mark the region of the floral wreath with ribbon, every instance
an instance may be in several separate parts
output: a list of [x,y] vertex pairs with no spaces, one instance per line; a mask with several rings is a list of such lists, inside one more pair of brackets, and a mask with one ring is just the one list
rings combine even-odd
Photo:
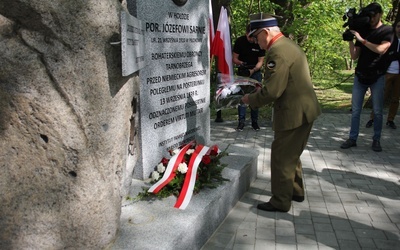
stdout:
[[160,162],[155,168],[151,175],[151,184],[153,184],[149,189],[143,188],[144,192],[140,192],[137,198],[140,199],[154,195],[160,198],[164,198],[173,195],[178,197],[174,206],[175,208],[184,209],[188,206],[193,194],[197,193],[202,189],[206,187],[211,188],[215,188],[229,179],[222,177],[222,171],[226,165],[219,162],[222,157],[227,155],[226,148],[222,153],[216,144],[210,147],[196,143],[196,141],[192,141],[178,149],[169,151],[171,159],[162,158]]

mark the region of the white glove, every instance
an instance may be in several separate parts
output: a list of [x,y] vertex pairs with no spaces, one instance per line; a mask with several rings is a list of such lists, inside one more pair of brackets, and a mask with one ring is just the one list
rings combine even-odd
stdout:
[[234,94],[235,94],[241,91],[241,90],[240,86],[236,85],[231,85],[233,86],[229,86],[231,87],[229,88],[233,95]]
[[220,97],[223,99],[226,98],[230,93],[231,95],[231,90],[226,88],[224,88],[221,93]]

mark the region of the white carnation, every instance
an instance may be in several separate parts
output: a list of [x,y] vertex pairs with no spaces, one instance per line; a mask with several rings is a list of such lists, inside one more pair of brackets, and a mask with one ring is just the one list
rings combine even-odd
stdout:
[[185,174],[187,172],[188,168],[186,163],[180,163],[178,167],[178,171],[183,174]]
[[160,178],[160,174],[156,171],[153,171],[152,174],[152,178],[155,182],[156,181]]
[[157,166],[157,171],[160,173],[164,173],[165,169],[165,166],[161,163],[160,162]]
[[175,149],[172,151],[172,155],[174,155],[178,154],[180,150],[179,149]]
[[188,149],[186,152],[187,155],[190,155],[196,150],[192,149]]

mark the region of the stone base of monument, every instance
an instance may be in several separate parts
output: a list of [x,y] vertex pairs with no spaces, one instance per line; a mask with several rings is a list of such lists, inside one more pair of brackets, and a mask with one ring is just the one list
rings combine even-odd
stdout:
[[[173,249],[175,250],[200,249],[207,241],[237,202],[248,189],[251,183],[255,180],[257,173],[257,161],[258,151],[234,146],[229,146],[228,151],[229,155],[222,158],[221,161],[227,165],[223,172],[223,177],[230,179],[222,185],[214,189],[203,189],[197,194],[192,196],[190,203],[184,211],[173,207],[176,201],[176,197],[133,202],[124,200],[121,214],[120,229],[117,238],[113,244],[109,249],[117,250],[124,249],[136,249],[140,250],[147,249]],[[150,187],[145,182],[137,180],[133,180],[130,196],[135,197],[140,190],[141,192],[143,186]],[[222,149],[227,145],[218,145]]]

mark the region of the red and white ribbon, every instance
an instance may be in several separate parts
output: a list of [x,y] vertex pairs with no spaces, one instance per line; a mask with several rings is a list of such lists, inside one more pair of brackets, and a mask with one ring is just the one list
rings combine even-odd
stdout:
[[176,170],[181,162],[184,156],[187,151],[192,145],[195,142],[193,141],[187,144],[176,154],[171,158],[168,164],[164,174],[162,178],[149,189],[148,192],[156,194],[157,193],[174,178],[176,174]]
[[184,183],[176,203],[174,206],[175,208],[184,209],[187,207],[190,201],[193,194],[193,190],[195,185],[198,167],[204,155],[209,151],[209,147],[204,146],[202,145],[198,145],[193,153],[192,153],[188,167],[188,170],[185,177]]

